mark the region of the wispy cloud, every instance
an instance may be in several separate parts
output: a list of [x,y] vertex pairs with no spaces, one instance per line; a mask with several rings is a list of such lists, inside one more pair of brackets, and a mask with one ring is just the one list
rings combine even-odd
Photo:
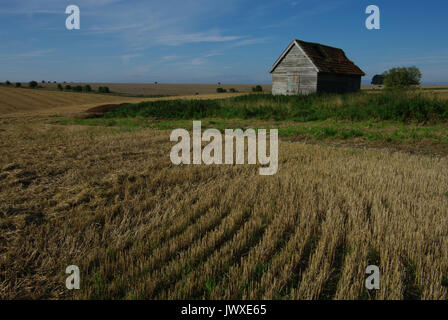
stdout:
[[197,58],[193,59],[190,63],[192,65],[202,65],[207,61],[203,58]]
[[1,60],[12,60],[17,59],[32,58],[48,56],[50,53],[54,52],[54,49],[47,49],[45,50],[38,50],[26,52],[22,52],[9,54],[1,54],[0,57]]
[[29,52],[16,54],[15,56],[18,57],[38,57],[45,56],[54,51],[53,49],[49,49],[45,50],[41,50]]
[[380,62],[380,64],[385,65],[420,65],[441,64],[448,64],[448,55],[435,55],[431,56],[428,56],[412,57],[401,59],[385,61]]
[[129,64],[129,63],[132,59],[137,58],[142,56],[142,54],[124,54],[126,55],[122,55],[121,58],[124,64]]
[[[329,12],[333,11],[346,4],[350,0],[336,0],[329,2],[317,2],[307,3],[302,6],[298,14],[294,14],[277,22],[265,25],[261,29],[281,28],[286,26],[301,19],[308,17],[315,16]],[[288,3],[291,6],[296,7],[302,3],[302,1],[292,1]]]
[[187,34],[175,33],[159,35],[156,37],[156,41],[160,44],[174,46],[176,46],[193,43],[210,42],[228,42],[237,40],[243,38],[240,36],[224,36],[212,31],[213,32],[207,32],[193,33]]
[[270,38],[266,37],[264,38],[257,38],[247,39],[241,40],[230,45],[229,48],[231,48],[247,46],[253,45],[266,43],[270,41]]
[[137,29],[142,28],[143,24],[137,24],[133,23],[135,24],[119,25],[114,26],[109,25],[101,26],[94,26],[87,29],[89,33],[94,33],[98,34],[105,33],[115,33],[128,30]]
[[175,60],[179,57],[176,55],[166,55],[168,56],[163,56],[162,59],[164,61],[170,61]]

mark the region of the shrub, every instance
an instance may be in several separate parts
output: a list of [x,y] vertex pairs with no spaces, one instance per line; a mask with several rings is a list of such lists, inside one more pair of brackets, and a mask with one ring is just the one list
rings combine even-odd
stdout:
[[21,87],[21,83],[19,82],[18,81],[15,85],[17,89],[18,88]]
[[405,68],[406,67],[398,68],[393,68],[389,70],[384,73],[384,85],[388,88],[394,89],[409,88],[410,86],[419,85],[422,75],[419,69],[415,67],[411,67]]
[[236,89],[232,88],[231,89],[230,87],[229,92],[233,93],[238,92]]
[[57,87],[58,90],[63,91],[63,86],[60,84],[58,84]]
[[261,85],[258,85],[252,88],[253,93],[254,92],[263,92],[263,89]]
[[382,85],[384,84],[384,80],[385,76],[383,75],[375,75],[372,79],[371,84],[374,85]]
[[82,90],[84,92],[88,93],[92,91],[92,89],[90,85],[85,85]]
[[79,85],[75,86],[73,88],[74,93],[75,92],[81,92],[83,91],[83,87]]
[[217,93],[223,93],[227,92],[227,90],[221,87],[218,87],[216,90]]
[[36,81],[30,81],[28,85],[29,85],[29,87],[33,89],[37,88],[38,84]]
[[7,80],[6,83],[5,81],[6,86],[10,86],[11,84],[11,82]]
[[99,87],[98,90],[99,93],[110,93],[110,91],[108,87],[107,86],[105,87]]
[[71,85],[66,85],[64,89],[66,90],[64,91],[71,91],[72,89]]

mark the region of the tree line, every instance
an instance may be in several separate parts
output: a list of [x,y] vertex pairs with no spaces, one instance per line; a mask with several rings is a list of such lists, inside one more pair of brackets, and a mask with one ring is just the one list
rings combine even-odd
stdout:
[[[82,86],[81,85],[77,85],[73,86],[64,82],[64,86],[62,83],[57,84],[57,89],[61,91],[84,92],[86,93],[95,92],[92,88],[91,85],[87,84]],[[41,85],[40,87],[38,82],[33,80],[33,81],[28,82],[28,88],[33,89],[43,88],[42,87]],[[109,87],[105,86],[100,86],[96,92],[101,93],[111,93]],[[4,85],[8,87],[13,85],[13,84],[8,80],[4,82]],[[22,87],[22,83],[20,82],[16,82],[14,86],[18,88]],[[47,83],[44,81],[42,81],[42,83]],[[48,83],[52,83],[49,80]],[[55,84],[58,82],[54,82]]]

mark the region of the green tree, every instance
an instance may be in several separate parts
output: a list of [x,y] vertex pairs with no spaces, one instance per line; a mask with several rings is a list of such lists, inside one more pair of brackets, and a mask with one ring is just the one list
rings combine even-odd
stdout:
[[371,84],[374,85],[382,85],[384,84],[384,80],[385,76],[384,75],[380,75],[379,74],[375,75],[372,79]]
[[29,85],[29,87],[33,89],[37,88],[38,84],[36,81],[30,81],[28,85]]
[[21,83],[19,82],[18,82],[14,85],[18,88],[21,87]]
[[252,88],[253,93],[254,92],[263,92],[263,89],[261,85],[258,85]]
[[410,67],[393,68],[389,70],[384,73],[384,84],[387,88],[398,89],[408,88],[412,86],[419,85],[422,77],[420,70],[414,66]]
[[90,85],[85,85],[83,88],[83,92],[84,92],[88,93],[92,91],[92,89]]
[[79,85],[75,86],[73,88],[74,93],[75,92],[81,92],[83,91],[83,87]]

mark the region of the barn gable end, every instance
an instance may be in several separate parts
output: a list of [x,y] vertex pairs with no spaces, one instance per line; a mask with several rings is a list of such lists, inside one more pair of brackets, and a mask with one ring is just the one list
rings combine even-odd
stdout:
[[316,92],[348,92],[360,90],[361,76],[365,75],[363,71],[347,58],[343,50],[315,43],[311,43],[298,40],[294,40],[283,53],[275,63],[270,71],[272,73],[273,85],[272,93],[285,95],[306,94]]

